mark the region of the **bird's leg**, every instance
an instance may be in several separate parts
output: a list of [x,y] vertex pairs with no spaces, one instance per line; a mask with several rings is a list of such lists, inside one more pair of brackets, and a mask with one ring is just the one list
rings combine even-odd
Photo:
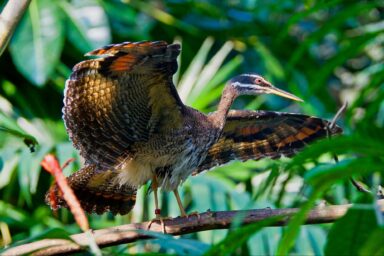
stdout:
[[171,218],[163,217],[161,215],[161,209],[159,208],[158,195],[158,184],[156,175],[154,175],[152,179],[151,186],[154,194],[155,204],[155,213],[156,217],[149,222],[147,226],[148,231],[149,230],[153,222],[158,221],[160,221],[160,225],[161,223],[163,233],[166,233],[165,229],[165,225],[164,220],[168,219],[172,219]]
[[156,219],[161,219],[161,209],[159,208],[158,197],[158,186],[157,179],[156,175],[154,175],[151,184],[154,195],[155,205],[155,211]]
[[182,217],[186,217],[187,215],[182,204],[178,191],[177,187],[176,189],[173,190],[175,196],[180,210],[181,216]]
[[186,213],[183,206],[181,201],[180,196],[177,189],[176,189],[174,190],[173,191],[175,196],[179,207],[180,209],[181,217],[186,217],[193,216],[193,215],[197,216],[199,222],[200,218],[200,214],[197,212],[193,212],[189,214],[186,214]]

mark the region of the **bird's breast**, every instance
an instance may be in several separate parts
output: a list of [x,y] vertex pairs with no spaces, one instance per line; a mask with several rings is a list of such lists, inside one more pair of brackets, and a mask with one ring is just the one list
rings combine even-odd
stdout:
[[217,134],[212,130],[208,129],[204,129],[191,125],[179,130],[168,131],[165,133],[154,134],[148,141],[135,144],[136,153],[133,158],[125,160],[119,167],[121,170],[119,177],[119,184],[128,184],[132,186],[139,187],[144,184],[156,174],[158,182],[162,189],[168,191],[176,189],[180,183],[184,182],[201,163],[205,158],[209,148],[215,141]]

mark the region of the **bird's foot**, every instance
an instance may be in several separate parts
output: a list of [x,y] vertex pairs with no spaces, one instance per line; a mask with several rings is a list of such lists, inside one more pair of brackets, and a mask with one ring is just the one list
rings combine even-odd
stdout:
[[171,217],[162,217],[160,214],[160,209],[156,209],[155,211],[156,217],[150,221],[149,222],[147,225],[147,230],[149,230],[150,229],[152,224],[155,222],[159,221],[161,225],[162,229],[162,231],[165,235],[166,232],[165,227],[165,222],[163,221],[168,220],[174,219]]
[[200,213],[196,211],[188,214],[181,214],[181,217],[185,217],[188,218],[194,216],[196,216],[198,221],[200,221],[201,217]]

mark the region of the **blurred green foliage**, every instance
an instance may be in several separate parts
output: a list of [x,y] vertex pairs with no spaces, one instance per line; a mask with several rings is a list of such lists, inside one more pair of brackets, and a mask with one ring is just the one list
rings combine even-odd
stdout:
[[[41,170],[39,163],[45,154],[53,151],[62,163],[72,157],[78,159],[65,170],[67,175],[81,167],[81,160],[69,141],[61,117],[64,84],[73,65],[83,59],[86,52],[103,45],[125,41],[155,40],[178,41],[183,45],[179,71],[174,78],[184,102],[206,113],[214,110],[226,80],[237,74],[250,71],[260,73],[278,86],[304,98],[306,103],[298,104],[272,96],[242,97],[235,102],[233,109],[262,109],[303,113],[330,119],[345,100],[350,105],[338,123],[344,128],[345,136],[316,143],[292,159],[237,162],[189,179],[180,190],[183,201],[188,211],[223,210],[275,207],[301,207],[287,228],[263,228],[269,221],[248,228],[200,232],[175,238],[159,234],[158,239],[103,249],[104,254],[153,253],[158,254],[197,255],[206,254],[251,255],[294,254],[299,255],[331,255],[338,254],[381,255],[383,238],[382,216],[374,205],[374,196],[361,200],[360,194],[347,180],[352,176],[363,180],[368,188],[376,193],[381,183],[384,161],[384,5],[382,1],[314,0],[298,1],[234,0],[228,1],[168,0],[164,1],[116,0],[64,0],[60,1],[34,0],[17,29],[7,51],[0,57],[0,246],[45,237],[65,237],[79,231],[70,213],[64,209],[56,217],[44,203],[44,195],[50,185],[51,177]],[[145,187],[139,191],[137,204],[131,215],[114,217],[108,214],[90,216],[91,227],[95,229],[153,218],[153,200]],[[334,224],[300,226],[309,210],[324,200],[329,204],[360,203],[361,207],[353,207],[343,219]],[[163,193],[161,197],[163,211],[172,216],[178,216],[178,209],[173,196]],[[335,164],[331,154],[339,154],[340,162]],[[234,234],[242,239],[232,239]]]

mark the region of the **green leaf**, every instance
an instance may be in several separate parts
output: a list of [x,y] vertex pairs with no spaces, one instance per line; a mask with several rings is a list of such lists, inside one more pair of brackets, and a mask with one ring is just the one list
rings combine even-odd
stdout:
[[363,244],[362,245],[359,251],[359,255],[364,256],[364,255],[379,256],[384,255],[384,245],[383,247],[384,241],[384,228],[380,227],[373,231],[373,233],[370,229],[369,234],[370,234],[365,243],[360,243],[360,241],[359,240],[359,244]]
[[[74,158],[76,159],[78,155],[75,150],[72,144],[73,143],[67,142],[65,143],[61,143],[56,145],[56,154],[60,163],[62,164],[66,162],[68,160],[72,158]],[[76,164],[72,163],[70,163],[63,171],[64,175],[67,176],[68,176],[78,169],[78,167]]]
[[268,72],[269,73],[280,80],[282,80],[285,76],[284,69],[277,58],[274,55],[268,48],[267,46],[262,43],[262,42],[258,41],[254,48],[256,52],[260,55]]
[[29,148],[31,152],[35,152],[35,148],[38,143],[36,139],[32,136],[23,131],[16,122],[16,121],[9,117],[4,114],[0,111],[0,134],[3,133],[7,133],[13,136],[19,137],[19,138],[23,139],[23,141]]
[[173,236],[170,240],[170,238],[166,239],[159,239],[152,242],[153,243],[158,244],[160,245],[162,249],[170,249],[175,251],[176,255],[202,255],[208,250],[209,246],[209,245],[206,244],[196,240],[179,238],[180,239],[174,239]]
[[276,37],[276,42],[280,45],[283,41],[289,34],[289,32],[293,26],[294,25],[299,22],[303,20],[314,13],[324,10],[325,10],[333,6],[338,4],[341,0],[332,0],[334,1],[319,2],[310,8],[294,13],[293,13],[285,24],[284,28],[281,31]]
[[237,249],[244,245],[251,236],[256,233],[264,227],[270,225],[283,218],[280,216],[276,216],[261,221],[256,223],[250,224],[235,230],[230,231],[225,239],[211,248],[205,255],[207,256],[220,255],[235,255]]
[[176,27],[182,31],[196,35],[200,32],[193,26],[188,23],[178,19],[173,16],[169,13],[157,7],[155,3],[145,1],[131,0],[133,1],[129,1],[129,3],[132,7],[136,8],[142,12],[155,19],[162,23],[172,26]]
[[327,65],[322,66],[322,67],[317,73],[312,76],[311,82],[311,86],[316,90],[323,92],[323,85],[335,69],[339,67],[348,60],[356,56],[362,52],[366,48],[368,44],[372,42],[382,32],[374,32],[372,33],[368,33],[358,37],[352,39],[350,42],[346,43],[344,47],[340,49],[337,55],[327,61]]
[[329,184],[324,184],[322,187],[316,188],[308,199],[300,208],[299,212],[296,213],[289,222],[289,224],[278,246],[276,255],[287,255],[290,250],[291,249],[300,230],[300,226],[305,220],[309,212],[312,208],[316,200],[322,195],[322,191],[329,187]]
[[223,63],[225,59],[232,50],[233,48],[233,44],[231,41],[227,41],[216,53],[204,67],[201,71],[192,90],[188,96],[187,103],[189,104],[193,102],[196,98],[201,97],[201,93],[205,88],[208,82],[211,81],[220,68]]
[[204,67],[208,54],[214,42],[213,38],[208,37],[203,43],[198,52],[183,75],[178,84],[178,91],[181,99],[185,102],[190,94],[198,78],[201,71]]
[[238,55],[229,61],[219,69],[215,75],[204,87],[200,92],[200,96],[195,99],[190,105],[195,108],[200,109],[204,109],[215,100],[220,97],[223,89],[225,80],[234,72],[234,70],[240,66],[243,60],[242,56]]
[[[3,168],[0,173],[0,189],[3,188],[9,184],[11,180],[11,178],[15,170],[20,158],[19,155],[15,154],[15,152],[11,152],[11,155],[7,154],[3,155],[4,161],[5,159],[4,163]],[[4,152],[0,152],[3,154],[4,154]]]
[[367,157],[365,158],[361,158],[345,159],[335,164],[325,164],[317,166],[313,168],[305,174],[305,178],[306,182],[311,184],[315,186],[333,181],[335,182],[344,179],[349,178],[354,175],[360,174],[364,174],[368,172],[380,171],[382,169],[382,165],[375,163],[371,157]]
[[[34,241],[41,240],[45,238],[65,239],[73,242],[76,243],[70,236],[71,234],[64,229],[58,228],[53,228],[44,231],[41,233],[34,236],[29,237],[29,238],[22,241],[20,241],[14,244],[12,244],[12,246],[2,250],[0,250],[0,254],[7,254],[7,251],[10,250],[15,247],[20,245],[30,243]],[[39,248],[39,250],[41,249],[43,248]]]
[[28,227],[32,225],[31,216],[26,212],[7,202],[0,200],[0,222],[4,222],[13,227],[13,226],[19,228]]
[[334,154],[358,153],[361,156],[365,156],[380,157],[384,155],[384,150],[383,135],[382,130],[378,129],[373,129],[372,133],[364,137],[358,134],[347,136],[341,136],[335,137],[330,140],[325,139],[314,143],[304,149],[304,150],[294,157],[287,167],[289,169],[296,165],[301,165],[309,160],[317,159],[326,152],[330,152]]
[[50,151],[51,147],[47,145],[43,145],[36,153],[37,154],[32,155],[25,150],[22,152],[19,164],[18,172],[18,176],[21,193],[26,200],[26,201],[30,206],[32,203],[31,194],[36,193],[38,185],[40,170],[41,172],[41,168],[40,164],[45,155]]
[[[328,236],[327,243],[325,249],[325,255],[356,255],[359,251],[364,243],[365,243],[372,232],[374,230],[378,227],[378,223],[375,210],[373,206],[369,206],[365,205],[360,207],[356,206],[348,210],[347,214],[334,224],[331,229]],[[364,254],[367,255],[372,255],[370,254]]]
[[341,11],[331,19],[330,19],[322,26],[315,32],[310,35],[305,41],[300,44],[300,47],[293,52],[290,62],[288,65],[288,71],[301,60],[303,56],[310,47],[316,42],[323,38],[329,33],[335,30],[340,26],[344,24],[347,19],[354,17],[358,15],[374,8],[378,4],[373,1],[368,3],[360,2],[356,4],[348,6]]
[[64,40],[63,27],[60,10],[57,6],[55,1],[45,0],[33,0],[30,4],[25,16],[16,31],[10,46],[10,50],[13,61],[18,69],[29,81],[38,86],[44,85],[53,71],[59,60],[63,45]]
[[69,3],[65,1],[60,1],[59,5],[65,14],[68,20],[69,29],[67,31],[69,40],[82,52],[88,52],[96,48],[98,48],[111,43],[111,32],[107,17],[104,10],[96,0],[82,0],[80,1],[76,0]]

